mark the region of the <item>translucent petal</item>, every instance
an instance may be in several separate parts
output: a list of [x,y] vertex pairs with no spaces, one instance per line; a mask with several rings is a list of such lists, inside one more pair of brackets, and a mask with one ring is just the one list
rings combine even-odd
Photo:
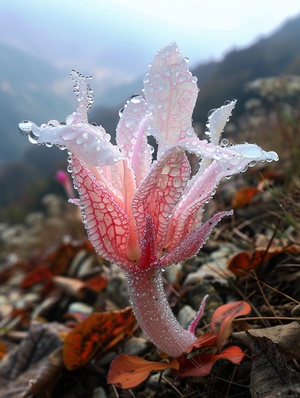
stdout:
[[189,163],[184,152],[180,152],[175,150],[167,152],[166,156],[161,158],[153,164],[151,170],[138,188],[133,198],[132,207],[132,211],[139,234],[142,239],[145,230],[146,214],[149,214],[153,220],[156,236],[156,247],[159,252],[163,247],[171,214],[174,207],[180,198],[183,190],[190,175],[190,168]]
[[195,256],[201,248],[206,242],[215,225],[225,216],[234,214],[231,210],[226,212],[221,212],[216,214],[188,236],[177,246],[170,252],[165,255],[160,259],[158,263],[160,267],[165,267],[172,264],[181,262],[186,260]]
[[32,122],[28,121],[19,124],[19,128],[24,135],[28,135],[29,139],[33,136],[36,143],[45,144],[49,143],[65,147],[79,159],[87,164],[99,166],[112,164],[120,160],[122,156],[117,146],[112,145],[108,140],[108,136],[105,131],[101,126],[95,126],[87,124],[83,125],[59,125],[54,127],[50,125],[46,125],[46,127],[39,127]]
[[125,107],[117,127],[116,137],[117,145],[122,151],[124,156],[128,158],[129,162],[135,173],[137,186],[148,172],[152,159],[152,152],[153,148],[147,143],[147,129],[151,115],[151,114],[145,101],[141,96],[133,96]]
[[73,175],[80,197],[84,221],[88,232],[89,238],[95,249],[102,257],[119,265],[125,269],[128,265],[127,252],[129,237],[129,223],[128,216],[120,207],[114,199],[109,193],[103,183],[93,178],[90,172],[78,159],[73,158]]
[[210,114],[208,118],[208,122],[207,126],[209,130],[211,143],[215,145],[218,145],[220,140],[221,133],[223,132],[225,126],[231,115],[233,109],[234,109],[236,102],[236,100],[235,100],[215,110]]
[[151,126],[158,134],[160,138],[159,153],[163,150],[164,145],[169,146],[185,135],[186,130],[191,127],[191,122],[192,114],[198,94],[198,90],[196,80],[189,71],[186,60],[182,55],[175,42],[171,44],[159,51],[156,55],[150,68],[148,73],[144,79],[144,91],[146,100],[153,116],[151,122]]

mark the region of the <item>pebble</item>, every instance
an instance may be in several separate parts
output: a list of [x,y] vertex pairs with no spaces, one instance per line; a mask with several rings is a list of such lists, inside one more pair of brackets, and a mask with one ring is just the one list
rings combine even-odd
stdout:
[[92,313],[93,311],[93,307],[90,306],[85,303],[81,302],[72,302],[68,307],[67,312],[70,313],[80,313],[88,315]]
[[165,272],[163,275],[164,277],[168,282],[173,284],[178,282],[178,277],[180,274],[182,270],[182,265],[180,264],[175,264],[166,268]]
[[148,343],[146,339],[139,337],[133,337],[126,341],[126,343],[124,345],[124,352],[127,354],[139,356],[143,355],[147,350],[148,346]]
[[93,392],[92,398],[107,398],[107,395],[105,391],[102,387],[97,387]]
[[109,282],[106,287],[107,297],[120,308],[124,308],[129,305],[129,302],[127,290],[126,278],[121,276],[114,276]]
[[187,329],[191,322],[194,318],[196,314],[196,312],[191,306],[187,305],[183,306],[178,313],[177,319],[181,326],[185,329]]

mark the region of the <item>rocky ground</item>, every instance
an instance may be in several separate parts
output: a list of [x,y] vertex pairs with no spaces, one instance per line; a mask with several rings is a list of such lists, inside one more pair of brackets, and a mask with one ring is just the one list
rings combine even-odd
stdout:
[[[45,198],[46,213],[32,213],[19,225],[1,224],[0,310],[0,398],[25,397],[48,398],[165,397],[295,397],[300,396],[300,222],[300,189],[299,180],[288,184],[280,173],[266,174],[264,182],[252,176],[248,183],[240,178],[223,182],[207,212],[235,207],[234,215],[218,225],[209,241],[197,257],[181,265],[175,265],[165,272],[165,286],[169,301],[182,325],[187,325],[194,315],[204,295],[209,294],[206,310],[197,330],[198,336],[208,331],[212,315],[221,305],[234,301],[243,300],[251,305],[251,313],[233,322],[233,331],[227,344],[239,346],[246,354],[239,366],[225,360],[218,360],[206,377],[175,377],[170,369],[152,373],[145,382],[132,389],[123,390],[107,383],[108,366],[116,355],[123,352],[153,361],[166,361],[166,357],[153,346],[142,333],[130,312],[125,277],[121,270],[98,257],[87,240],[78,210],[64,199],[51,195]],[[85,329],[78,329],[78,325],[90,318]],[[92,320],[93,313],[103,315]]]

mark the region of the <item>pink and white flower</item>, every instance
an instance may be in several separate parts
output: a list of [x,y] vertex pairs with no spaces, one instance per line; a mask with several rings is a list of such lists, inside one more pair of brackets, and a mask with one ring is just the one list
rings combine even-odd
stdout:
[[[172,43],[157,53],[144,80],[143,95],[133,97],[126,104],[117,127],[115,146],[110,141],[110,137],[101,126],[95,126],[88,123],[87,112],[93,101],[92,91],[86,77],[72,71],[72,76],[79,106],[76,112],[66,118],[66,124],[60,124],[54,120],[40,127],[29,121],[21,122],[19,127],[23,134],[27,134],[32,142],[57,145],[68,149],[75,187],[79,193],[83,219],[90,239],[96,251],[104,258],[115,263],[126,271],[129,296],[138,322],[148,337],[160,349],[176,358],[195,341],[195,321],[187,331],[179,325],[169,306],[164,292],[161,275],[163,268],[195,256],[208,238],[213,228],[224,216],[232,214],[231,210],[218,213],[205,222],[201,221],[205,204],[213,195],[216,187],[223,177],[237,174],[256,162],[279,160],[276,152],[266,152],[256,145],[247,143],[223,148],[219,143],[221,134],[237,101],[231,102],[214,111],[209,117],[208,126],[209,141],[199,139],[192,128],[192,114],[198,94],[197,80],[190,72],[187,64],[176,44]],[[199,170],[192,177],[187,152],[197,155],[200,159]],[[157,156],[153,159],[154,150],[148,142],[148,135],[154,136],[157,142]]]

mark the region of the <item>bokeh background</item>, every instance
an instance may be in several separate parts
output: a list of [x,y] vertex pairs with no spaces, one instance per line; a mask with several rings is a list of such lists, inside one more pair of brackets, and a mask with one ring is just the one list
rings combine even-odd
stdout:
[[[2,221],[15,221],[21,218],[30,210],[40,206],[42,196],[49,191],[63,193],[62,189],[54,178],[57,168],[66,168],[66,154],[54,149],[36,148],[20,135],[17,128],[19,121],[28,119],[40,124],[51,119],[62,120],[75,109],[76,104],[69,75],[72,68],[93,77],[92,84],[95,95],[95,102],[89,120],[102,124],[113,137],[118,118],[118,111],[131,95],[142,91],[142,79],[156,51],[171,41],[176,41],[184,54],[190,59],[190,67],[198,78],[200,90],[199,100],[193,117],[200,135],[204,132],[208,110],[221,106],[226,100],[238,98],[238,105],[231,125],[234,136],[240,131],[246,139],[262,140],[261,134],[253,127],[253,123],[259,123],[257,118],[238,123],[238,119],[245,110],[245,103],[254,96],[263,96],[257,91],[247,89],[247,84],[257,78],[296,76],[300,74],[300,1],[275,2],[268,0],[263,2],[256,0],[243,2],[235,0],[209,2],[192,0],[178,1],[89,0],[85,1],[29,0],[20,1],[0,0],[0,111],[1,117],[0,132],[1,136],[0,155],[0,217]],[[267,107],[274,106],[274,101],[268,102]],[[287,104],[294,107],[295,99]]]

